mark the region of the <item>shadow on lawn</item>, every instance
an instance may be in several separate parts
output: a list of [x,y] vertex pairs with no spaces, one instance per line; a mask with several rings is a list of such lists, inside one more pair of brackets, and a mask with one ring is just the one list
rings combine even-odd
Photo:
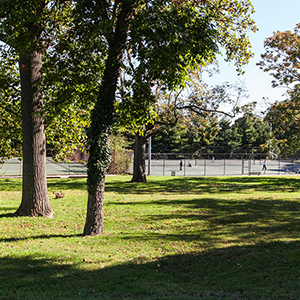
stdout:
[[7,238],[0,238],[0,242],[2,243],[14,242],[26,240],[34,240],[38,239],[39,240],[57,238],[64,238],[77,237],[81,237],[84,235],[82,234],[70,234],[72,235],[64,234],[66,235],[60,234],[48,234],[50,235],[45,235],[29,236],[21,237],[13,238],[15,237]]
[[207,192],[209,193],[213,193],[236,192],[241,193],[250,189],[258,191],[295,192],[300,190],[300,181],[298,178],[282,177],[241,177],[191,177],[171,178],[149,179],[148,183],[132,183],[121,181],[111,182],[107,182],[105,187],[106,191],[123,194],[130,193],[136,194],[159,193],[163,192],[172,193],[183,193],[187,194],[196,192],[203,193]]
[[[33,257],[15,258],[2,258],[0,262],[0,296],[1,300],[34,299],[60,300],[65,299],[160,299],[243,299],[252,300],[263,299],[267,300],[286,299],[300,299],[300,242],[289,243],[275,242],[274,243],[240,247],[225,248],[199,253],[164,257],[155,261],[145,262],[140,259],[116,266],[106,267],[91,265],[96,263],[87,261],[74,265],[63,262],[56,264],[51,261]],[[91,266],[97,270],[89,271]]]
[[[87,190],[86,179],[76,178],[69,178],[59,179],[52,178],[47,180],[47,185],[50,192],[54,190]],[[13,178],[0,178],[0,192],[3,191],[22,191],[22,180],[21,178],[17,179]]]
[[[124,194],[130,193],[141,194],[160,192],[176,193],[181,192],[181,193],[210,192],[242,192],[249,189],[260,191],[275,191],[294,192],[300,190],[300,181],[298,178],[288,177],[250,177],[246,176],[232,177],[159,177],[159,179],[155,177],[148,177],[148,183],[131,183],[120,176],[121,177],[111,178],[106,181],[106,191]],[[67,178],[69,179],[48,179],[48,187],[49,191],[56,190],[87,190],[86,179]],[[5,179],[0,179],[0,191],[22,191],[22,183],[21,179],[14,179],[9,178]]]
[[[282,200],[256,200],[250,199],[246,201],[232,201],[227,199],[205,198],[203,199],[193,199],[182,201],[163,200],[155,202],[160,205],[165,205],[168,207],[180,205],[180,210],[162,214],[157,214],[140,218],[144,224],[149,224],[148,227],[149,232],[143,235],[132,235],[128,234],[124,239],[148,240],[152,239],[156,240],[181,241],[209,242],[212,245],[222,243],[226,243],[227,239],[231,243],[251,243],[266,239],[271,240],[282,239],[294,239],[299,236],[300,228],[300,221],[299,217],[300,207],[300,203],[292,201]],[[161,232],[168,232],[168,227],[179,234],[170,234]],[[160,228],[155,228],[149,230],[151,224],[159,224]],[[190,228],[183,229],[183,224],[192,224]]]

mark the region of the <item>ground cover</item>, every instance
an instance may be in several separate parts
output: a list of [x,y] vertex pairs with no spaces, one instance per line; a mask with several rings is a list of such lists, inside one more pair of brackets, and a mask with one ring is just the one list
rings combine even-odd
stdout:
[[[21,194],[21,180],[0,178],[0,299],[152,299],[256,299],[300,299],[300,180],[295,177],[150,177],[148,184],[131,184],[128,176],[108,176],[105,199],[105,233],[97,237],[82,237],[85,217],[87,195],[85,179],[48,179],[48,186],[51,205],[55,213],[54,219],[20,217],[16,218],[11,215],[19,206]],[[64,193],[64,198],[55,199],[55,191]]]

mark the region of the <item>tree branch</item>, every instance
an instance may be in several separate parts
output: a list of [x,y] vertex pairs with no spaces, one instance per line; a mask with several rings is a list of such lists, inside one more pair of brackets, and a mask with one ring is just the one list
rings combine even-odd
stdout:
[[197,106],[193,105],[184,105],[186,106],[177,107],[177,109],[189,109],[197,114],[200,114],[200,112],[217,113],[225,115],[232,118],[235,117],[236,114],[231,114],[223,111],[211,109],[207,109],[203,108],[199,109]]

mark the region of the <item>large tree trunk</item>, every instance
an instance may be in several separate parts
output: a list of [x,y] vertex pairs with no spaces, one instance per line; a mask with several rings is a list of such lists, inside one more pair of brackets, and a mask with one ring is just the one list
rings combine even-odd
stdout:
[[97,102],[91,116],[91,126],[88,132],[88,138],[90,149],[90,154],[88,164],[88,199],[86,221],[84,231],[84,235],[100,235],[103,231],[103,207],[105,180],[105,175],[109,166],[110,158],[110,149],[108,144],[108,140],[111,127],[113,123],[114,115],[114,111],[115,93],[124,49],[127,38],[130,21],[132,17],[134,0],[121,0],[122,8],[118,15],[112,31],[111,35],[108,39],[109,45],[109,51],[104,72]]
[[46,142],[43,119],[41,112],[42,104],[42,96],[39,88],[41,80],[42,54],[37,52],[33,52],[26,57],[22,55],[19,62],[20,67],[21,87],[22,132],[22,136],[23,142],[22,146],[23,154],[23,175],[22,198],[21,204],[16,213],[17,215],[26,216],[34,216],[53,217],[53,212],[50,205],[47,191],[46,168]]
[[147,140],[145,136],[138,133],[136,133],[135,136],[134,155],[133,176],[131,182],[147,182],[146,175],[145,160],[145,156],[146,142]]

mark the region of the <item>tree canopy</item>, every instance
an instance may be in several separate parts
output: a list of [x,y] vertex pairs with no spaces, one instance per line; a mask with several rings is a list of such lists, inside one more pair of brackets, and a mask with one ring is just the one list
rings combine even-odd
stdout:
[[296,26],[293,32],[291,31],[286,31],[282,32],[278,31],[273,34],[273,36],[267,38],[264,43],[265,53],[261,55],[262,60],[258,64],[262,70],[269,73],[273,78],[273,82],[272,80],[273,87],[282,86],[287,86],[293,89],[299,89],[300,81],[300,75],[299,71],[300,67],[300,23],[296,25]]
[[276,143],[280,149],[281,155],[286,156],[292,155],[298,152],[300,148],[300,141],[299,137],[300,131],[300,107],[299,98],[292,98],[273,104],[268,110],[265,119],[270,124]]
[[[0,67],[3,72],[0,76],[1,83],[0,92],[0,108],[7,121],[1,123],[0,135],[1,153],[5,159],[13,155],[23,155],[23,184],[22,203],[17,213],[22,215],[53,216],[48,199],[47,190],[45,160],[47,141],[44,134],[46,129],[48,141],[57,158],[68,154],[83,142],[85,127],[89,125],[88,112],[92,106],[97,92],[96,75],[98,81],[102,66],[99,60],[99,46],[96,53],[92,53],[83,59],[83,49],[79,47],[79,41],[78,34],[72,32],[74,3],[70,1],[11,1],[1,0],[0,5],[0,24],[1,56]],[[92,61],[93,74],[87,67]],[[7,130],[12,131],[8,139]],[[94,94],[90,91],[92,85]]]
[[300,24],[296,24],[294,31],[275,32],[272,36],[267,38],[264,45],[265,49],[265,53],[261,55],[262,60],[258,64],[262,70],[269,73],[273,78],[272,83],[274,87],[283,86],[288,88],[286,95],[287,99],[281,102],[276,102],[267,110],[266,120],[269,122],[273,132],[275,140],[281,150],[281,154],[286,155],[293,154],[300,150],[299,137],[300,127],[299,116],[300,82]]
[[[168,0],[144,1],[140,0],[60,1],[31,1],[1,0],[0,5],[0,39],[10,47],[18,58],[21,80],[22,144],[24,167],[34,167],[26,173],[31,174],[31,182],[35,178],[34,173],[45,169],[32,165],[34,155],[41,154],[41,165],[44,158],[45,147],[44,124],[48,127],[51,121],[67,128],[88,126],[88,144],[90,155],[88,166],[88,209],[84,234],[98,234],[102,232],[102,212],[105,174],[109,163],[110,153],[108,137],[116,116],[114,104],[120,69],[124,68],[126,84],[124,102],[129,102],[127,111],[133,115],[131,122],[140,114],[142,123],[149,122],[148,114],[155,102],[152,92],[157,81],[168,89],[172,89],[183,84],[187,74],[187,69],[213,61],[217,53],[224,49],[226,59],[234,62],[238,71],[251,58],[250,45],[247,35],[248,30],[257,30],[252,19],[253,8],[249,0],[214,0],[206,1]],[[85,120],[81,126],[71,120],[79,115],[80,119],[93,106],[90,126]],[[132,60],[125,64],[123,54],[126,49]],[[60,135],[50,131],[53,144]],[[81,101],[81,95],[89,96],[92,101]],[[30,153],[32,145],[39,145],[34,153]],[[34,142],[36,133],[40,134],[38,143]],[[63,111],[58,117],[57,111]],[[78,113],[83,109],[82,115]]]

